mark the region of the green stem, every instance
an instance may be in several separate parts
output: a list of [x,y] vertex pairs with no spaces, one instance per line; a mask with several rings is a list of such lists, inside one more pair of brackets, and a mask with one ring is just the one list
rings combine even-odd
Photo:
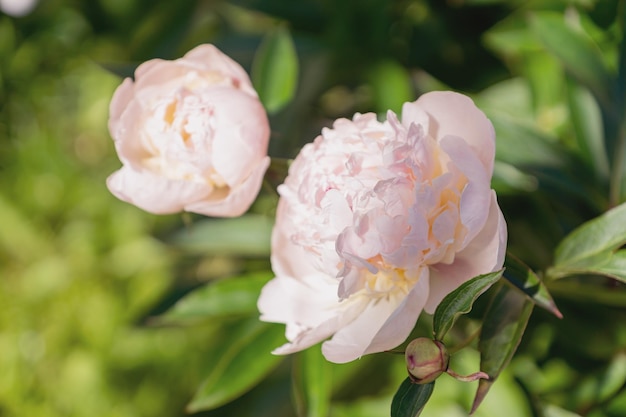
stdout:
[[626,132],[623,123],[620,128],[612,166],[610,182],[610,198],[609,200],[610,208],[617,206],[621,202],[622,188],[622,181],[624,174],[624,160],[626,157]]

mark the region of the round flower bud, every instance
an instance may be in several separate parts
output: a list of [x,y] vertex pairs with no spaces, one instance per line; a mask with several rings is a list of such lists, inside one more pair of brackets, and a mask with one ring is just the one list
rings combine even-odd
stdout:
[[410,377],[414,383],[423,384],[429,383],[433,381],[441,374],[447,371],[450,357],[444,344],[438,341],[427,338],[417,338],[409,343],[405,351],[405,355],[407,367]]

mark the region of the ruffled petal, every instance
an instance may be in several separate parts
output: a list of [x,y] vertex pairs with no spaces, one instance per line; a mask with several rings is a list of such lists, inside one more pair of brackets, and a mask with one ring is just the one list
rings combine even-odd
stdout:
[[425,311],[429,313],[433,312],[444,297],[465,282],[476,276],[498,270],[503,266],[506,249],[507,233],[506,222],[497,203],[495,192],[492,191],[488,219],[483,229],[466,248],[457,254],[453,263],[449,265],[438,264],[430,268],[430,288],[429,297],[425,306]]

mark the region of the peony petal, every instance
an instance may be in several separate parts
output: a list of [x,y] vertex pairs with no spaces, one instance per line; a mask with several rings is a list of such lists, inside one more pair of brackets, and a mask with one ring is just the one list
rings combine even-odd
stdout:
[[423,268],[419,280],[389,318],[385,322],[381,328],[376,334],[365,351],[364,354],[386,351],[394,348],[404,342],[415,326],[416,322],[424,307],[429,296],[429,269]]
[[107,187],[119,199],[132,204],[146,211],[156,214],[169,214],[179,212],[188,201],[206,197],[212,190],[205,184],[179,180],[167,180],[148,171],[137,171],[127,164],[107,178]]
[[225,54],[212,44],[202,44],[191,50],[184,55],[183,59],[186,63],[197,67],[202,71],[215,71],[225,75],[236,80],[236,86],[252,96],[257,98],[257,94],[253,87],[249,77],[245,70],[240,65]]
[[118,86],[114,93],[109,106],[109,119],[108,126],[114,140],[118,140],[121,132],[120,119],[126,108],[133,98],[134,92],[134,84],[132,79],[126,77],[120,86]]
[[415,104],[431,117],[428,133],[433,137],[439,140],[449,135],[463,138],[478,156],[490,178],[492,174],[495,154],[495,132],[492,124],[482,111],[478,109],[469,97],[455,92],[430,92],[419,97]]
[[337,285],[336,281],[319,274],[304,276],[297,280],[289,277],[282,277],[278,276],[265,285],[261,292],[257,305],[261,315],[261,320],[287,324],[286,335],[290,342],[276,349],[273,353],[280,354],[287,354],[307,348],[326,339],[359,314],[364,306],[356,305],[340,304],[334,295]]
[[492,191],[488,219],[483,229],[466,248],[457,254],[453,263],[449,265],[438,264],[430,268],[430,292],[428,300],[425,306],[425,311],[432,314],[438,305],[445,296],[463,283],[476,276],[498,270],[503,266],[506,249],[507,234],[506,223],[501,211],[497,203],[495,192]]
[[231,186],[240,182],[249,175],[252,169],[260,159],[266,155],[269,141],[269,125],[265,111],[258,100],[242,92],[228,88],[219,87],[214,89],[205,101],[206,105],[213,106],[214,133],[213,146],[213,166],[217,173]]
[[216,201],[214,196],[208,195],[205,199],[188,204],[184,207],[185,211],[201,214],[208,216],[223,217],[236,217],[245,213],[254,201],[261,188],[265,172],[269,166],[270,162],[270,157],[265,157],[242,183],[231,189],[224,199]]
[[462,172],[469,181],[462,193],[461,197],[460,206],[461,222],[467,227],[468,231],[463,247],[476,236],[483,227],[487,218],[488,213],[486,209],[489,205],[491,199],[490,178],[479,160],[472,151],[469,146],[463,139],[452,136],[447,136],[442,138],[440,143],[441,147],[451,159],[451,165]]

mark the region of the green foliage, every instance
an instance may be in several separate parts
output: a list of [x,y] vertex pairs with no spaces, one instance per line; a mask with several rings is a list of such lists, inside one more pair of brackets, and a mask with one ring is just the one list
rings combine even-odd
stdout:
[[503,273],[503,269],[494,272],[478,276],[464,283],[445,297],[438,306],[434,314],[433,321],[433,331],[436,340],[442,340],[445,335],[452,327],[460,315],[468,313],[472,309],[472,305],[479,296],[489,289],[493,284],[499,280]]
[[556,250],[554,267],[551,271],[551,275],[557,278],[580,273],[594,273],[606,275],[626,282],[624,266],[626,266],[626,252],[618,249],[626,243],[626,203],[625,203],[582,225],[562,240]]
[[187,407],[188,412],[214,409],[240,396],[254,386],[279,364],[283,358],[279,356],[266,354],[284,341],[284,330],[278,325],[263,323],[254,318],[243,321],[229,328],[219,343],[214,344],[216,352],[213,356],[214,362],[200,387]]
[[482,329],[480,334],[479,349],[481,356],[480,369],[488,375],[489,379],[479,379],[478,389],[472,407],[472,411],[476,410],[483,400],[497,378],[511,360],[521,340],[533,309],[532,302],[510,287],[501,285],[492,300],[483,320]]
[[526,294],[536,305],[545,309],[561,319],[562,315],[558,309],[553,299],[544,283],[528,266],[511,254],[507,254],[505,262],[505,268],[504,276],[506,280]]
[[296,407],[298,411],[298,415],[309,417],[326,417],[330,409],[332,390],[332,366],[323,356],[319,346],[316,346],[299,353],[294,365],[293,378],[294,394]]
[[298,59],[294,43],[287,29],[281,26],[272,31],[265,37],[256,54],[251,74],[252,80],[261,100],[270,114],[275,113],[285,106],[295,95],[297,85],[298,69]]
[[[626,416],[626,298],[625,137],[626,43],[622,41],[625,17],[623,0],[565,1],[472,0],[463,2],[350,0],[340,2],[264,0],[157,2],[103,0],[86,4],[42,1],[31,15],[19,19],[0,14],[0,278],[0,367],[0,415],[5,416],[173,416],[203,410],[201,415],[347,417],[391,415],[465,415],[474,400],[475,415],[523,417]],[[433,89],[456,89],[471,94],[493,123],[497,137],[494,185],[509,228],[509,252],[502,281],[480,297],[500,276],[501,271],[473,279],[444,299],[432,319],[423,313],[410,337],[433,333],[454,351],[450,365],[465,375],[483,369],[491,378],[475,387],[442,374],[436,388],[409,383],[400,354],[368,355],[350,364],[328,364],[317,345],[286,360],[269,352],[284,342],[284,326],[259,323],[255,302],[264,283],[272,277],[268,260],[276,187],[285,176],[289,160],[273,158],[264,193],[246,216],[236,219],[203,219],[193,216],[153,216],[114,199],[104,186],[106,177],[120,166],[106,124],[110,97],[120,81],[103,67],[128,75],[140,62],[154,57],[175,58],[202,42],[213,42],[247,69],[272,119],[271,153],[287,158],[338,117],[351,117],[354,112],[400,110],[402,103]]]
[[191,253],[209,253],[217,255],[258,256],[268,256],[270,251],[269,243],[272,226],[271,220],[265,216],[250,214],[236,218],[210,219],[198,221],[176,233],[170,241],[174,246]]
[[197,320],[211,320],[242,316],[254,316],[257,312],[256,303],[262,287],[274,276],[269,271],[222,279],[217,282],[211,282],[191,292],[181,299],[163,315],[158,318],[159,321],[170,322]]
[[415,384],[407,377],[402,383],[395,395],[391,407],[391,417],[416,417],[420,415],[432,393],[434,388],[434,382],[426,384]]

